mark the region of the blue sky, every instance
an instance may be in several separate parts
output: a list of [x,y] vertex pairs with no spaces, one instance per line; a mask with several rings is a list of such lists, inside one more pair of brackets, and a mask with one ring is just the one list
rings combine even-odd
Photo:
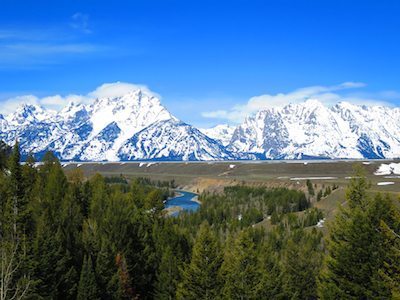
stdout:
[[278,104],[282,101],[295,102],[300,91],[308,91],[310,97],[335,95],[326,102],[343,99],[359,103],[382,103],[398,106],[400,102],[399,72],[400,68],[400,1],[317,0],[234,1],[169,1],[122,1],[76,0],[60,1],[2,0],[0,6],[0,99],[3,113],[9,110],[10,104],[19,102],[22,95],[34,95],[39,98],[58,94],[63,97],[70,94],[87,95],[102,84],[119,81],[145,85],[162,96],[162,102],[174,115],[194,125],[207,127],[222,122],[239,122],[243,114],[252,112],[249,105],[260,100]]

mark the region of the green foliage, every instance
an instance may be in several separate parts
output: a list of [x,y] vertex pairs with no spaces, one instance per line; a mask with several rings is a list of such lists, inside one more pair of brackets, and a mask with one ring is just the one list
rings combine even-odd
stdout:
[[391,290],[393,300],[394,299],[400,299],[400,233],[400,213],[397,211],[392,211],[393,215],[393,219],[396,222],[390,226],[383,221],[382,220],[380,228],[385,238],[383,248],[387,250],[387,254],[384,260],[383,264],[379,270],[379,274],[385,285],[387,289]]
[[332,191],[330,186],[327,186],[325,189],[323,196],[326,197],[331,194]]
[[[400,211],[388,196],[367,197],[369,184],[359,168],[351,180],[346,193],[346,204],[340,208],[335,220],[331,225],[329,239],[323,240],[320,230],[312,227],[324,216],[321,210],[312,207],[304,192],[285,188],[270,189],[240,185],[225,188],[223,192],[213,194],[206,192],[200,195],[201,207],[197,212],[183,213],[176,217],[166,217],[163,211],[163,201],[173,193],[174,182],[160,182],[142,178],[130,181],[121,176],[106,179],[98,174],[86,179],[80,170],[70,172],[66,175],[56,157],[50,153],[45,154],[43,164],[36,168],[32,157],[28,157],[24,165],[20,164],[20,156],[17,143],[0,173],[0,248],[3,262],[13,260],[13,270],[8,283],[11,292],[25,293],[27,299],[281,299],[333,299],[395,299],[400,297]],[[315,199],[319,200],[338,186],[320,189]],[[309,195],[314,187],[309,181]],[[0,283],[4,285],[4,271]],[[267,230],[261,229],[267,223]]]
[[260,259],[258,255],[257,242],[254,237],[253,230],[248,229],[241,232],[231,245],[227,248],[223,265],[221,271],[221,275],[225,281],[222,292],[224,299],[259,299],[262,289],[263,280]]
[[320,189],[317,195],[317,201],[320,201],[322,199],[323,195],[323,191],[321,190]]
[[176,290],[179,278],[180,278],[179,270],[177,267],[178,263],[178,259],[171,248],[172,247],[167,247],[163,252],[160,263],[157,275],[157,280],[155,284],[155,298],[160,299],[166,300],[171,299],[175,299]]
[[12,150],[13,149],[4,142],[0,140],[0,171],[3,171],[7,166],[8,157],[10,156]]
[[395,230],[399,231],[398,222],[394,217],[395,208],[392,202],[388,197],[382,198],[379,194],[372,199],[367,197],[367,189],[369,185],[358,169],[356,175],[352,180],[347,191],[347,200],[348,206],[340,209],[330,230],[330,237],[328,243],[328,254],[325,259],[325,267],[321,275],[319,283],[319,294],[322,299],[367,299],[378,298],[385,299],[390,297],[390,291],[385,285],[380,276],[379,270],[383,269],[386,262],[391,260],[387,247],[381,247],[387,240],[384,231],[380,230],[382,222],[396,226]]
[[308,208],[310,204],[303,191],[292,190],[285,188],[277,188],[271,189],[248,187],[250,186],[240,186],[224,187],[224,192],[219,194],[202,193],[199,198],[202,204],[199,209],[195,214],[181,214],[180,218],[183,225],[191,230],[197,228],[205,219],[217,231],[221,231],[225,233],[232,232],[249,227],[263,220],[269,215],[275,216],[292,212],[302,211]]
[[370,187],[371,184],[367,180],[365,176],[365,170],[359,165],[354,166],[354,175],[351,177],[350,182],[346,190],[346,199],[350,208],[359,207],[363,207],[368,203],[367,198],[367,191]]
[[317,299],[316,285],[317,287],[316,279],[319,272],[322,260],[322,253],[319,248],[320,242],[316,233],[312,234],[316,237],[310,236],[304,231],[300,230],[288,239],[287,243],[283,252],[282,266],[283,280],[283,286],[284,294],[286,299]]
[[314,188],[311,182],[311,180],[307,179],[306,183],[309,195],[314,196],[315,194]]
[[84,258],[79,283],[77,298],[77,300],[91,300],[100,299],[98,291],[99,291],[97,284],[93,267],[93,263],[91,257],[89,256]]
[[190,263],[183,269],[182,281],[179,286],[177,292],[177,299],[214,299],[219,295],[221,287],[221,282],[218,274],[222,263],[222,255],[219,243],[216,236],[211,230],[208,223],[203,223],[200,228],[193,247]]

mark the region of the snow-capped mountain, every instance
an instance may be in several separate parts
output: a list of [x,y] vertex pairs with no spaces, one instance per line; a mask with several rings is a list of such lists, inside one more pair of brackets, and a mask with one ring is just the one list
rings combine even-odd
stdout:
[[136,160],[169,159],[198,160],[227,159],[233,156],[218,142],[210,138],[191,126],[181,122],[167,111],[161,104],[158,98],[147,91],[140,88],[120,97],[96,99],[92,104],[88,105],[79,104],[72,102],[59,112],[55,113],[36,105],[22,105],[13,113],[4,118],[0,117],[0,138],[12,145],[18,138],[23,154],[31,153],[40,155],[49,150],[54,152],[57,156],[64,160],[116,161],[122,159]]
[[343,101],[332,107],[327,107],[316,100],[309,100],[299,104],[290,104],[284,107],[267,109],[259,112],[254,116],[248,117],[234,132],[228,149],[235,152],[248,152],[257,154],[262,159],[292,159],[312,157],[339,158],[389,158],[400,157],[400,133],[399,110],[377,106],[371,107],[354,105]]
[[11,127],[16,127],[27,126],[31,124],[51,122],[55,116],[55,112],[43,109],[43,108],[37,105],[27,104],[23,104],[17,108],[17,109],[14,113],[10,114],[6,117],[7,124]]
[[11,145],[18,139],[24,156],[30,152],[39,156],[50,150],[63,160],[113,161],[124,160],[217,160],[240,159],[286,159],[317,158],[391,158],[400,157],[400,109],[378,106],[360,106],[342,102],[332,107],[328,107],[316,100],[310,100],[297,104],[290,104],[283,107],[266,109],[246,118],[244,122],[235,128],[227,125],[219,125],[213,128],[199,130],[177,119],[160,103],[159,99],[146,89],[138,88],[122,96],[116,97],[100,98],[87,105],[71,102],[58,112],[51,111],[37,105],[25,104],[17,108],[15,112],[6,116],[0,115],[0,139]]
[[227,152],[223,146],[214,140],[208,137],[195,128],[187,124],[175,119],[160,121],[153,124],[136,134],[130,139],[125,142],[120,151],[120,158],[124,160],[149,159],[166,160],[216,160],[229,159],[234,157],[232,153]]
[[227,146],[230,142],[236,127],[225,124],[223,124],[207,129],[199,129],[200,131],[209,137],[210,137],[220,142],[222,145]]

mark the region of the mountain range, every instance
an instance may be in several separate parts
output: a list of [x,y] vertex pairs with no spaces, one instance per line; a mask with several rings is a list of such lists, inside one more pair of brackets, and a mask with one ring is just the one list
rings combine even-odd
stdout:
[[58,113],[36,105],[28,104],[21,105],[12,113],[6,116],[0,115],[0,139],[11,145],[18,139],[23,155],[31,153],[39,158],[47,151],[53,151],[61,160],[90,161],[163,160],[226,160],[259,159],[364,158],[372,159],[383,158],[396,158],[400,156],[400,109],[380,106],[362,106],[341,102],[331,107],[327,107],[317,100],[308,100],[301,103],[266,109],[246,118],[243,123],[237,126],[221,125],[208,129],[198,129],[176,118],[162,105],[157,97],[145,90],[139,88],[120,97],[96,99],[93,103],[87,105],[71,102]]

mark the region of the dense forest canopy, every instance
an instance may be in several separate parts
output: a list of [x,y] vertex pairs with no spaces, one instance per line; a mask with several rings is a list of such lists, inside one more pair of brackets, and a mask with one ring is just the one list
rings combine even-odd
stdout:
[[[371,196],[368,192],[369,185],[361,170],[351,179],[346,195],[346,205],[339,208],[336,217],[329,227],[329,233],[326,237],[314,225],[323,217],[322,212],[314,208],[304,192],[283,188],[268,189],[245,186],[228,187],[221,193],[202,193],[199,198],[202,204],[196,213],[182,213],[177,217],[167,217],[164,210],[164,201],[175,186],[174,182],[153,182],[147,179],[105,178],[99,174],[87,179],[78,169],[65,175],[59,162],[51,153],[47,153],[40,168],[36,168],[32,157],[22,166],[17,143],[11,151],[0,144],[0,242],[2,263],[0,299],[319,299],[400,299],[400,211],[388,195]],[[268,219],[272,226],[267,230],[256,224]],[[307,183],[309,194],[316,194],[311,183]]]

